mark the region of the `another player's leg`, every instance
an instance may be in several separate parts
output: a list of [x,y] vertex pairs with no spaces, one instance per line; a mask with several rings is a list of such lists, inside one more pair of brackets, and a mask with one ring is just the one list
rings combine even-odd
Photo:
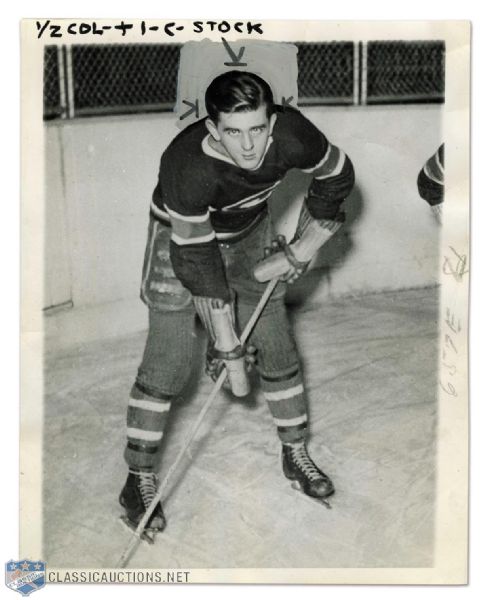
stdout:
[[[126,513],[122,520],[134,530],[137,526],[154,497],[158,488],[157,468],[162,441],[172,403],[181,393],[189,377],[192,361],[194,312],[190,311],[160,312],[150,311],[150,322],[148,335],[142,362],[138,371],[137,379],[131,390],[127,413],[127,440],[124,456],[129,468],[128,476],[119,498],[120,502]],[[164,529],[166,522],[161,503],[158,504],[146,526],[145,539],[152,540],[155,533]]]

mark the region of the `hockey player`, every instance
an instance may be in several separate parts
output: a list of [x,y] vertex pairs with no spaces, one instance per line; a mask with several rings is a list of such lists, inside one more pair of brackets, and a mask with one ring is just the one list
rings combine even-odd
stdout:
[[440,225],[442,221],[442,205],[444,198],[444,144],[442,144],[434,154],[428,159],[418,175],[417,185],[420,196],[429,204],[434,216]]
[[[306,447],[308,424],[304,389],[297,351],[284,306],[285,281],[293,282],[303,273],[318,248],[324,244],[341,225],[345,217],[339,208],[353,187],[354,173],[350,159],[297,110],[275,105],[269,84],[249,72],[231,71],[218,76],[207,88],[205,100],[208,116],[179,133],[161,156],[159,175],[153,196],[140,295],[149,308],[149,330],[143,357],[129,400],[127,418],[127,443],[124,456],[130,470],[119,500],[126,510],[125,521],[134,529],[157,491],[156,461],[172,403],[182,392],[191,372],[194,320],[197,312],[209,335],[208,372],[215,375],[221,362],[227,367],[229,384],[235,395],[243,396],[249,391],[244,366],[247,349],[239,343],[239,335],[267,285],[263,282],[278,276],[280,280],[249,341],[256,347],[261,386],[282,445],[282,466],[285,476],[298,485],[303,493],[320,500],[335,493],[331,479],[311,460]],[[280,237],[276,242],[266,202],[287,172],[293,167],[314,174],[300,215],[294,240],[289,245]],[[166,527],[160,502],[146,526],[149,533]]]

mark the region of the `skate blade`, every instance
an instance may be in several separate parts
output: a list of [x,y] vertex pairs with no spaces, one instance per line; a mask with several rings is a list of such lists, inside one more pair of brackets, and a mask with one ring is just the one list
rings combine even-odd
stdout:
[[299,483],[294,481],[291,485],[292,488],[297,491],[305,498],[313,503],[316,502],[316,503],[324,506],[328,509],[332,509],[332,507],[328,500],[324,498],[320,498],[314,497],[308,495],[303,492]]
[[[145,543],[151,545],[155,544],[156,535],[157,531],[149,530],[144,530],[139,536],[140,540]],[[121,516],[119,520],[123,526],[129,530],[133,534],[136,530],[136,528],[126,516]]]

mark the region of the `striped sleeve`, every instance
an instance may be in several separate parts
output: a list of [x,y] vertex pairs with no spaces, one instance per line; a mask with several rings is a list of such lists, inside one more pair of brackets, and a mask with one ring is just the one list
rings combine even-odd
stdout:
[[329,142],[327,150],[321,161],[310,171],[313,175],[307,199],[307,206],[310,213],[315,219],[338,219],[341,205],[353,188],[355,176],[352,163],[346,154],[338,147]]
[[215,234],[210,221],[209,211],[201,215],[183,215],[166,207],[172,227],[170,250],[171,259],[175,274],[186,288],[195,296],[203,296],[220,298],[226,302],[230,301],[231,297],[225,275],[225,269],[217,242]]
[[345,162],[346,157],[345,153],[336,146],[329,142],[325,153],[322,159],[312,168],[308,169],[304,169],[304,172],[312,173],[314,178],[320,180],[324,180],[339,174],[342,170]]
[[171,240],[178,246],[184,246],[198,244],[204,244],[215,239],[215,233],[212,226],[208,209],[203,215],[184,215],[172,209],[165,207],[171,223],[172,229]]
[[291,114],[293,126],[296,130],[296,141],[294,147],[297,154],[294,165],[304,172],[313,174],[313,178],[307,199],[307,207],[312,217],[319,220],[326,219],[330,220],[336,219],[343,201],[350,193],[354,184],[354,171],[351,161],[339,147],[331,143],[317,127],[302,115]]
[[226,278],[224,265],[210,217],[209,208],[213,191],[212,183],[207,181],[205,174],[193,163],[190,169],[179,169],[180,165],[170,162],[162,157],[162,162],[158,187],[160,192],[154,195],[151,210],[154,215],[160,219],[171,222],[170,257],[175,274],[181,282],[193,295],[220,298],[228,302],[231,298]]
[[434,206],[443,202],[444,196],[444,144],[442,144],[434,154],[426,162],[419,174],[417,182],[419,194],[430,206]]

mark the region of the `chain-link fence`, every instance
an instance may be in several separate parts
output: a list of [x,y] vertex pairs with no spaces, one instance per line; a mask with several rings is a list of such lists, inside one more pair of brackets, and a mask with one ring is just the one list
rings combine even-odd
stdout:
[[62,75],[58,58],[58,54],[63,52],[63,47],[59,48],[55,46],[47,46],[44,52],[44,118],[54,118],[63,116],[63,108],[64,102],[61,101],[61,87],[60,83]]
[[107,112],[113,113],[171,109],[175,102],[177,83],[177,75],[180,47],[173,45],[141,45],[110,45],[96,46],[80,45],[72,47],[72,69],[74,85],[74,102],[76,113],[80,115]]
[[[175,104],[180,44],[116,44],[112,45],[77,45],[70,47],[46,47],[44,57],[44,118],[171,110]],[[384,42],[377,41],[366,43],[353,42],[297,43],[299,104],[353,104],[401,102],[442,102],[444,98],[444,76],[445,48],[443,42],[408,42],[402,41]]]
[[331,42],[329,43],[297,43],[297,47],[299,104],[352,104],[354,100],[354,42]]
[[367,103],[435,101],[443,99],[445,88],[445,46],[443,42],[427,41],[406,42],[402,41],[392,41],[388,42],[370,42],[367,47]]

